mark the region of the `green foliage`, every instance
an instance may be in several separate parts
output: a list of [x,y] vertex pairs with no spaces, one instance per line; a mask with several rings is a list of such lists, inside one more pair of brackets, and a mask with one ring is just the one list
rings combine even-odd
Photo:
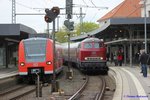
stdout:
[[60,29],[60,31],[55,34],[56,38],[57,41],[61,43],[67,42],[68,38],[67,37],[67,33],[65,29]]
[[84,32],[82,33],[87,33],[96,29],[99,28],[99,25],[95,23],[91,22],[84,22],[83,24],[82,22],[82,27],[83,27],[81,31],[80,29],[80,25],[81,27],[80,23],[76,25],[75,29],[77,30],[76,33],[78,35],[80,35],[80,31]]
[[[64,26],[59,30],[60,31],[56,33],[56,40],[61,43],[67,42],[68,40],[68,32],[65,26]],[[96,29],[99,28],[99,25],[92,22],[85,22],[81,25],[83,26],[82,32],[87,33]],[[75,30],[72,32],[69,33],[71,34],[70,37],[81,35],[80,34],[80,23],[79,23],[75,25]]]

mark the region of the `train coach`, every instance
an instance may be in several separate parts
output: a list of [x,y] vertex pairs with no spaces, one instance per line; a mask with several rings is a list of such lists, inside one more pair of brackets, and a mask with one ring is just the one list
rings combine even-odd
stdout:
[[[53,59],[54,55],[53,50],[53,40],[46,38],[31,38],[23,40],[19,43],[19,52],[18,67],[20,78],[24,80],[24,81],[35,82],[36,78],[36,74],[39,74],[41,82],[42,81],[47,82],[51,81],[54,67],[53,64],[54,63]],[[62,48],[60,44],[56,43],[55,48],[56,46],[55,55],[55,70],[56,74],[62,71],[63,70],[62,63],[63,65],[62,52]]]
[[106,56],[106,48],[103,41],[100,39],[92,37],[88,37],[90,38],[87,38],[80,42],[75,43],[71,43],[70,46],[70,57],[68,60],[68,45],[66,44],[67,45],[62,47],[64,47],[63,50],[63,58],[65,62],[71,62],[72,64],[77,66],[81,71],[85,72],[89,72],[94,71],[92,72],[100,71],[104,72],[106,74],[108,73],[108,69],[109,69],[107,65]]

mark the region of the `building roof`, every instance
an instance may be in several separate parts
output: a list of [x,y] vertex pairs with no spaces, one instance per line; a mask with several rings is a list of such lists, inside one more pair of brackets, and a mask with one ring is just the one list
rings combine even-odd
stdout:
[[97,21],[99,22],[110,18],[126,18],[137,17],[141,17],[141,8],[140,10],[141,6],[140,3],[139,5],[140,0],[125,0],[117,6],[112,10],[105,15]]
[[35,30],[27,26],[20,24],[0,24],[0,36],[13,36],[20,35],[22,33],[34,34],[37,33]]
[[[97,29],[87,33],[87,34],[82,35],[74,37],[71,38],[71,41],[79,41],[84,39],[88,37],[88,35],[94,35],[99,34],[103,31],[107,29],[109,27],[117,26],[124,25],[126,26],[127,24],[127,26],[132,25],[136,27],[138,26],[136,25],[143,25],[144,27],[144,18],[139,17],[137,18],[111,18],[106,20],[104,25]],[[146,20],[146,23],[149,24],[150,24],[150,20],[149,16]]]

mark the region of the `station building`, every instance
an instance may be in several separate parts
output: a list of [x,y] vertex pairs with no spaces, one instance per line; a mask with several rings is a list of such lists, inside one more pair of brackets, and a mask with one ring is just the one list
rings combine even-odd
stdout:
[[[150,50],[150,16],[149,11],[150,13],[150,8],[146,7],[147,8],[146,11],[147,16],[145,17],[143,17],[144,12],[143,14],[144,6],[142,2],[141,4],[141,0],[125,0],[101,18],[99,19],[98,20],[100,27],[97,29],[86,34],[71,38],[72,41],[80,41],[85,38],[87,38],[87,35],[92,35],[99,38],[104,40],[104,41],[107,46],[107,54],[108,52],[110,57],[111,57],[111,53],[115,54],[118,49],[121,49],[123,53],[124,57],[124,62],[125,64],[130,63],[130,66],[135,63],[140,63],[136,61],[139,59],[137,58],[136,58],[135,54],[140,52],[141,49],[145,49],[144,44],[145,46],[145,39],[146,39],[147,43],[147,51],[149,54]],[[146,36],[147,34],[146,38],[145,37],[145,24],[146,26]],[[145,3],[148,3],[150,0],[146,0],[149,1]],[[146,18],[146,22],[145,20]]]
[[20,24],[0,24],[0,68],[7,68],[17,66],[18,54],[18,45],[21,40],[24,39],[28,38],[30,34],[37,34],[37,32],[33,29],[24,25]]

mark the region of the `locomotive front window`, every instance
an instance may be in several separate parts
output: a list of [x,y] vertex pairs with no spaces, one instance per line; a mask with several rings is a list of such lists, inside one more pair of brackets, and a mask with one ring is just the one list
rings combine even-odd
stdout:
[[25,51],[26,61],[29,62],[41,62],[45,61],[46,47],[46,40],[34,40],[30,41],[24,41],[25,47]]
[[94,48],[100,48],[101,47],[100,43],[94,43]]
[[84,48],[92,48],[92,43],[84,43]]

